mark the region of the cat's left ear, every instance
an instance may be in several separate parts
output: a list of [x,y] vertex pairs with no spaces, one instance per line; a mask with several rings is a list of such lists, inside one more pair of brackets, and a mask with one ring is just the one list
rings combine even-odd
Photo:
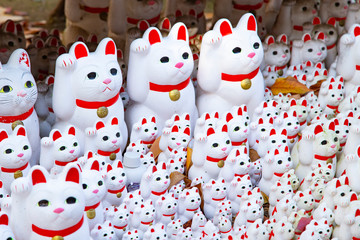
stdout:
[[102,54],[100,55],[113,56],[117,61],[117,49],[114,41],[110,38],[103,38],[105,39],[101,40],[96,50],[96,53]]
[[20,125],[19,125],[13,130],[15,131],[17,136],[26,136],[26,131],[24,127]]
[[254,15],[250,13],[246,13],[248,14],[244,14],[239,21],[236,27],[236,29],[239,29],[249,31],[254,31],[257,35],[257,26],[256,19]]
[[15,67],[20,67],[29,72],[30,72],[30,59],[28,54],[25,50],[20,48],[20,49],[15,50],[11,55],[9,60],[8,61],[7,65]]
[[188,43],[189,41],[188,31],[184,23],[179,22],[174,25],[169,33],[168,37],[169,37],[176,40],[180,40],[184,41]]
[[43,167],[39,166],[35,166],[32,170],[31,174],[30,174],[32,181],[32,185],[34,186],[41,183],[46,183],[47,181],[47,176],[46,178],[47,172]]
[[[81,170],[77,164],[73,163],[72,164],[68,164],[64,170],[65,174],[65,181],[69,182],[73,182],[79,184],[81,181],[80,176],[81,178],[80,172]],[[66,169],[68,169],[67,171],[66,173]]]
[[8,225],[9,221],[8,215],[4,213],[4,215],[3,213],[0,217],[0,225]]

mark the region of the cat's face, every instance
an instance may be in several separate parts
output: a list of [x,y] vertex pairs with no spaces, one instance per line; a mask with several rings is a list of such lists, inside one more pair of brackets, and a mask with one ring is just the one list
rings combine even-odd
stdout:
[[110,6],[109,5],[109,0],[105,0],[101,2],[99,2],[96,0],[84,0],[84,4],[87,6],[92,7],[96,7],[101,8]]
[[123,235],[123,239],[126,240],[137,240],[141,239],[141,235],[139,231],[135,229],[130,231],[128,231]]
[[304,209],[306,211],[310,210],[314,208],[314,204],[315,200],[311,193],[313,192],[309,191],[311,190],[304,192],[299,191],[298,193],[297,191],[296,198],[297,204],[300,209]]
[[305,0],[303,1],[299,1],[292,7],[291,14],[291,21],[292,19],[294,25],[298,25],[301,26],[306,22],[311,22],[313,18],[317,15],[316,5],[314,0]]
[[144,154],[144,156],[147,152],[147,147],[143,144],[141,140],[136,140],[138,141],[129,143],[128,147],[127,147],[126,151],[132,152],[136,152],[140,154]]
[[226,126],[225,124],[220,133],[220,131],[214,132],[213,128],[209,128],[207,132],[207,142],[206,147],[204,150],[208,156],[215,158],[223,158],[227,156],[230,152],[232,147],[231,142],[231,141],[227,132],[228,131]]
[[135,209],[134,211],[138,213],[138,216],[141,222],[145,222],[146,223],[151,222],[154,220],[155,214],[155,209],[151,200],[148,200],[146,201]]
[[283,121],[282,125],[287,131],[288,136],[292,136],[297,133],[298,133],[300,128],[300,124],[297,117],[296,112],[297,111],[291,111],[285,115],[283,115]]
[[59,177],[55,179],[51,178],[50,177],[46,170],[40,167],[34,167],[29,176],[31,176],[33,186],[31,192],[26,201],[27,215],[31,223],[43,229],[55,230],[58,229],[65,229],[75,225],[80,221],[83,216],[85,204],[85,197],[81,187],[81,180],[80,171],[75,164],[68,164]]
[[126,204],[131,214],[133,213],[134,209],[138,206],[139,206],[144,203],[144,199],[143,199],[139,190],[129,193],[128,194],[125,198],[124,201]]
[[73,160],[79,157],[81,152],[80,147],[80,146],[76,137],[75,136],[75,129],[74,127],[70,127],[67,133],[65,133],[61,134],[58,130],[56,130],[50,133],[50,135],[54,141],[53,144],[53,149],[54,149],[53,153],[56,160],[59,161],[65,162]]
[[292,161],[288,147],[282,147],[274,150],[274,156],[272,160],[273,162],[272,169],[273,169],[275,173],[284,173],[288,171],[293,168],[293,161]]
[[248,138],[247,137],[250,131],[249,132],[250,129],[248,121],[245,117],[241,116],[237,116],[233,117],[234,116],[230,113],[227,114],[227,119],[228,133],[230,138],[232,142],[239,142],[244,140]]
[[344,91],[341,84],[335,85],[337,84],[330,84],[328,94],[326,94],[327,104],[331,106],[338,106],[340,102],[344,99]]
[[184,169],[185,170],[183,162],[180,160],[176,160],[172,159],[169,161],[168,168],[170,173],[174,172],[175,171],[182,173],[184,173]]
[[225,201],[227,200],[218,203],[215,212],[216,210],[216,214],[214,215],[219,214],[221,216],[227,217],[228,218],[232,218],[232,212],[231,201]]
[[268,149],[278,149],[278,148],[287,146],[287,132],[284,128],[282,131],[277,131],[274,129],[273,128],[270,132],[270,134],[267,141],[268,147]]
[[15,240],[14,234],[13,233],[11,229],[8,224],[9,224],[9,219],[7,214],[3,213],[0,217],[0,239],[7,240]]
[[341,181],[337,180],[336,187],[336,193],[334,197],[334,204],[339,206],[341,207],[345,207],[349,206],[350,202],[351,202],[351,198],[354,193],[348,184],[348,180],[346,181],[345,179],[345,184],[340,184],[340,182]]
[[204,227],[207,221],[206,217],[205,216],[202,212],[201,210],[200,212],[199,212],[195,214],[194,214],[192,222],[193,223],[192,227],[193,229],[193,225],[199,227]]
[[102,174],[99,169],[99,164],[97,160],[95,160],[92,164],[90,169],[84,169],[82,173],[82,185],[86,200],[87,207],[96,204],[101,201],[104,197],[106,192],[106,188]]
[[144,141],[152,141],[157,137],[158,133],[158,129],[156,123],[155,117],[151,117],[147,119],[145,118],[142,119],[139,135],[139,138],[143,140]]
[[304,41],[304,46],[303,46],[301,51],[302,53],[303,60],[306,61],[310,60],[311,61],[314,63],[322,62],[326,57],[327,55],[327,51],[326,46],[324,42],[320,40],[309,40],[305,42]]
[[22,126],[17,126],[14,131],[9,137],[5,130],[0,131],[0,158],[1,156],[0,164],[1,166],[11,168],[16,168],[21,167],[28,163],[32,155],[32,152],[30,144],[26,134],[25,128]]
[[168,145],[173,151],[173,149],[186,148],[190,140],[190,130],[191,129],[187,128],[183,131],[182,131],[176,126],[174,126],[168,138]]
[[245,193],[252,190],[252,186],[253,187],[249,176],[247,174],[246,176],[240,177],[235,177],[231,183],[231,185],[235,186],[235,192],[238,197],[241,197]]
[[115,161],[114,161],[112,165],[108,165],[107,169],[107,173],[105,176],[105,184],[108,189],[113,189],[118,190],[125,186],[126,182],[127,182],[127,178],[124,170],[121,161],[117,160]]
[[234,173],[239,175],[243,175],[249,173],[251,166],[251,162],[250,158],[247,153],[247,149],[245,154],[245,152],[239,153],[241,154],[236,157],[236,162],[233,169]]
[[246,192],[244,197],[245,197],[244,199],[252,200],[252,199],[256,200],[254,201],[261,206],[264,204],[264,199],[260,190],[258,187],[256,187],[250,191]]
[[218,201],[226,197],[226,190],[227,190],[225,182],[223,178],[219,178],[218,180],[212,180],[204,186],[206,187],[204,188],[210,187],[210,192],[208,193],[211,198],[215,201]]
[[331,16],[338,18],[342,18],[346,17],[348,10],[349,5],[353,2],[352,1],[346,0],[332,0],[327,3],[326,4],[326,8],[330,15]]
[[252,220],[252,221],[257,219],[261,217],[263,213],[263,209],[261,205],[260,207],[254,200],[250,199],[250,201],[245,202],[245,208],[244,210],[246,215],[246,219],[248,220]]
[[293,194],[293,189],[292,191],[291,183],[290,182],[286,183],[282,183],[278,181],[279,182],[276,182],[271,189],[271,193],[270,194],[271,198],[278,200],[280,200],[288,194]]
[[120,146],[123,140],[122,136],[120,133],[120,127],[119,127],[117,118],[113,118],[111,121],[111,124],[107,124],[105,127],[105,124],[101,121],[97,122],[96,125],[97,132],[96,135],[96,141],[95,139],[97,149],[99,149],[105,151],[114,151],[120,148]]
[[169,193],[173,193],[174,195],[174,197],[177,201],[178,199],[180,195],[180,194],[184,188],[185,187],[185,183],[183,180],[181,181],[177,184],[171,187],[171,190],[170,188]]
[[127,206],[123,203],[118,207],[113,207],[113,206],[108,209],[105,210],[107,210],[105,214],[106,214],[106,219],[109,220],[111,219],[111,221],[114,225],[115,226],[122,227],[127,225],[128,223],[129,218],[130,214]]
[[136,1],[130,1],[126,2],[126,8],[128,17],[134,18],[137,19],[150,19],[155,17],[159,15],[162,9],[163,3],[163,1],[157,0],[140,0]]
[[151,165],[154,164],[155,164],[154,156],[152,152],[150,152],[145,155],[140,155],[140,159],[143,165],[144,164],[146,167]]
[[336,29],[334,26],[327,24],[326,24],[315,25],[312,31],[312,35],[314,36],[319,32],[323,32],[325,35],[325,42],[326,46],[330,46],[337,42],[338,34]]
[[105,221],[104,223],[100,225],[100,224],[95,225],[95,226],[92,231],[91,229],[91,234],[94,239],[95,240],[105,240],[116,239],[115,231],[113,226],[111,222],[109,221]]
[[178,220],[174,220],[170,222],[167,226],[167,233],[168,235],[173,234],[177,234],[179,230],[183,228],[183,224],[181,222],[179,218]]
[[169,215],[167,216],[175,214],[177,211],[178,206],[177,201],[174,196],[174,194],[169,194],[164,197],[163,195],[162,197],[158,199],[157,203],[156,204],[161,208],[159,208],[156,210],[161,212],[161,214]]
[[19,115],[24,113],[30,110],[34,105],[37,99],[37,90],[35,81],[30,71],[30,62],[29,57],[25,50],[19,49],[13,52],[7,64],[2,66],[0,64],[0,99],[1,105],[0,116],[8,116]]
[[145,238],[151,240],[166,240],[168,239],[167,234],[165,230],[165,226],[161,223],[157,223],[156,225],[151,227],[145,232],[144,237]]
[[163,163],[156,166],[154,165],[152,168],[152,173],[150,182],[151,190],[157,192],[161,192],[165,191],[168,187],[170,183],[170,179],[168,171],[165,163]]
[[317,154],[323,156],[330,156],[336,153],[339,148],[339,140],[334,131],[329,130],[325,130],[321,131],[319,127],[318,129],[315,129],[316,134],[315,139],[313,144],[314,144],[314,154]]
[[181,22],[185,24],[189,32],[189,36],[194,36],[197,34],[199,27],[199,23],[198,19],[196,15],[196,13],[193,9],[191,10],[190,10],[189,14],[184,13],[184,14],[179,11],[181,10],[177,10],[176,13],[176,22]]
[[219,225],[219,230],[225,232],[231,229],[232,228],[232,224],[230,220],[228,218],[221,216],[220,219],[219,223],[218,227]]
[[287,214],[288,217],[291,213],[296,212],[298,211],[298,207],[296,201],[293,199],[292,194],[289,194],[287,195],[279,201],[278,206],[284,207],[285,210]]
[[18,48],[22,47],[20,43],[19,45],[18,36],[17,38],[15,23],[11,20],[9,20],[2,24],[0,31],[0,62],[5,64],[8,60],[12,52],[16,50]]
[[264,53],[264,58],[267,65],[271,65],[282,66],[286,65],[289,62],[290,58],[290,51],[289,46],[283,43],[274,43],[270,45],[269,45],[267,49]]
[[180,195],[180,199],[185,202],[183,202],[183,207],[185,207],[185,209],[194,210],[194,209],[198,209],[201,203],[201,200],[198,189],[196,188],[192,188],[190,189],[185,189]]

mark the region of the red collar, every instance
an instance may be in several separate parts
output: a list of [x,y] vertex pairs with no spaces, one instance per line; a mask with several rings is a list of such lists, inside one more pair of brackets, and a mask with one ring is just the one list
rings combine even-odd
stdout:
[[149,87],[151,91],[164,92],[169,92],[176,89],[180,91],[187,87],[190,81],[190,76],[189,78],[182,82],[176,85],[160,85],[150,82],[149,83]]
[[244,140],[240,142],[233,142],[232,140],[232,145],[235,146],[239,146],[247,142],[247,139]]
[[299,124],[301,125],[299,126],[303,126],[306,122],[306,120],[305,120]]
[[155,139],[151,141],[143,141],[142,139],[143,144],[150,145],[148,144],[153,144],[155,141]]
[[241,195],[237,195],[238,198],[241,198],[243,196]]
[[255,5],[244,5],[233,3],[233,8],[239,10],[243,10],[248,11],[253,10],[257,10],[261,8],[263,4],[263,2],[261,2]]
[[311,209],[304,212],[307,214],[311,214],[311,213],[313,209]]
[[218,162],[222,160],[225,161],[227,157],[228,156],[221,158],[213,158],[209,156],[207,156],[206,159],[207,160],[211,162]]
[[171,153],[173,149],[168,146],[168,149]]
[[314,157],[315,159],[323,161],[327,161],[330,157],[331,159],[335,158],[336,154],[334,154],[330,156],[323,156],[315,154]]
[[20,115],[14,116],[0,116],[0,122],[3,123],[12,123],[18,120],[22,121],[26,119],[33,113],[34,108],[33,106],[30,110]]
[[212,200],[217,201],[222,201],[227,197],[224,197],[220,199],[212,198]]
[[335,43],[329,46],[327,46],[327,50],[329,50],[335,47],[336,45],[336,41]]
[[221,73],[221,79],[225,81],[236,82],[240,82],[245,79],[252,79],[257,75],[259,71],[259,66],[258,68],[251,72],[247,74],[229,75],[231,74]]
[[202,17],[203,15],[204,17],[204,12],[202,12],[198,14],[197,13],[197,17],[198,19]]
[[39,235],[46,237],[50,237],[51,238],[55,236],[60,236],[65,237],[74,233],[80,229],[83,224],[84,220],[84,215],[79,222],[75,225],[66,229],[60,230],[49,230],[40,228],[34,225],[32,225],[32,231],[38,234]]
[[346,142],[342,143],[340,143],[340,147],[344,147],[346,144]]
[[114,228],[117,229],[122,230],[128,226],[128,224],[127,224],[123,226],[117,226],[113,225]]
[[148,225],[152,224],[153,222],[153,220],[149,222],[145,222],[141,221],[141,224]]
[[338,112],[338,107],[340,106],[336,106],[328,105],[326,106],[331,109],[336,110],[337,114]]
[[297,134],[291,136],[287,136],[288,139],[293,139],[297,137],[299,135]]
[[50,108],[48,108],[49,112],[55,113],[54,112],[53,108],[48,107]]
[[225,234],[229,233],[232,229],[230,228],[228,231],[224,232],[219,230],[220,233]]
[[200,208],[195,208],[197,209],[186,209],[186,211],[190,211],[194,212],[198,210]]
[[119,147],[118,149],[117,149],[114,151],[110,152],[106,151],[98,150],[97,153],[102,156],[109,156],[113,153],[119,153],[120,149]]
[[56,160],[55,161],[55,165],[60,166],[65,166],[69,163],[76,162],[77,160],[77,158],[75,158],[75,159],[68,162],[64,162]]
[[360,240],[360,238],[353,237],[352,240]]
[[256,221],[254,220],[247,220],[248,223],[254,223]]
[[109,107],[116,103],[119,97],[119,93],[112,98],[104,102],[100,102],[94,101],[96,102],[90,102],[77,99],[76,100],[76,105],[79,107],[87,109],[97,109],[101,107]]
[[[160,17],[160,14],[155,17],[150,19],[146,19],[147,22],[151,25],[155,24],[159,21]],[[127,22],[130,24],[136,25],[138,22],[142,20],[143,19],[138,19],[127,17]]]
[[87,206],[85,207],[85,211],[87,211],[91,209],[95,209],[99,206],[101,202],[100,202],[96,203],[96,204],[91,206]]
[[80,8],[87,12],[92,13],[103,13],[103,12],[107,13],[109,11],[109,7],[103,8],[97,8],[89,7],[84,5],[80,5]]
[[346,20],[346,17],[341,18],[337,18],[335,17],[336,22],[337,21]]
[[294,30],[299,31],[303,31],[303,26],[294,25],[293,28]]
[[171,214],[167,215],[168,214],[163,214],[164,217],[171,217],[175,215],[175,213]]
[[246,175],[248,174],[236,174],[236,172],[234,176],[237,177],[241,177],[241,178]]
[[121,189],[117,190],[112,190],[108,189],[108,192],[112,194],[116,194],[120,192],[123,192],[125,188],[125,184]]
[[157,196],[160,196],[166,193],[167,189],[163,190],[165,191],[159,192],[151,191],[151,193]]
[[285,174],[283,173],[278,173],[274,172],[274,175],[278,177],[281,177]]
[[17,171],[22,171],[27,168],[28,164],[29,165],[28,161],[26,164],[21,167],[17,168],[7,168],[1,167],[1,171],[3,172],[10,173],[15,173]]
[[282,70],[288,66],[286,65],[282,66],[277,66],[275,67],[275,71]]
[[322,200],[320,199],[316,200],[318,199],[314,199],[316,203],[318,203]]

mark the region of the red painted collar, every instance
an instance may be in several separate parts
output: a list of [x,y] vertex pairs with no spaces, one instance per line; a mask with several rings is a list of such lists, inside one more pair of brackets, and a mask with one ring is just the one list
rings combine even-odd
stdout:
[[211,162],[218,162],[222,160],[225,161],[227,157],[228,156],[221,158],[213,158],[209,156],[207,156],[206,159],[207,160]]
[[103,8],[95,8],[83,5],[80,5],[80,9],[82,9],[87,12],[92,13],[103,13],[103,12],[107,13],[109,11],[109,7]]
[[148,225],[152,224],[153,222],[153,220],[149,222],[145,222],[141,221],[141,224]]
[[248,174],[236,174],[236,172],[234,176],[237,177],[241,177],[241,178],[245,176],[246,175]]
[[164,217],[171,217],[175,215],[175,213],[171,214],[167,215],[168,214],[163,214]]
[[340,147],[344,147],[346,144],[346,142],[342,143],[340,143]]
[[197,19],[198,19],[204,16],[204,12],[199,12],[201,13],[197,14]]
[[54,112],[53,108],[48,107],[50,108],[48,108],[49,112],[55,113]]
[[254,220],[247,220],[248,223],[254,223],[256,221]]
[[359,71],[360,71],[360,65],[356,65],[356,70]]
[[297,134],[290,136],[288,134],[287,138],[289,139],[293,139],[297,137],[299,135]]
[[327,107],[331,109],[336,110],[336,113],[339,113],[338,108],[340,106],[335,106],[327,105]]
[[65,166],[69,163],[76,162],[77,160],[77,158],[75,158],[75,159],[68,162],[64,162],[56,160],[55,160],[54,164],[55,162],[55,165],[60,166]]
[[0,122],[3,123],[12,123],[18,120],[22,121],[26,119],[33,113],[34,109],[34,107],[33,106],[30,110],[20,115],[14,116],[0,116]]
[[7,168],[1,167],[1,171],[3,172],[10,173],[15,173],[17,171],[22,171],[27,168],[28,164],[29,165],[28,161],[26,164],[21,167],[17,168]]
[[303,31],[303,26],[294,25],[293,28],[294,30],[299,31]]
[[306,122],[306,120],[302,121],[304,122],[300,122],[300,126],[303,126]]
[[99,206],[101,202],[100,202],[96,203],[96,204],[91,206],[87,206],[85,207],[85,211],[87,211],[91,209],[95,209]]
[[245,143],[247,143],[247,139],[244,140],[240,142],[233,142],[232,140],[232,146],[239,146]]
[[220,233],[225,234],[229,233],[232,229],[230,228],[228,231],[224,232],[219,230]]
[[330,157],[331,159],[335,158],[336,154],[334,154],[330,156],[323,156],[315,154],[314,157],[315,159],[323,161],[327,161]]
[[114,228],[116,229],[123,230],[124,229],[129,225],[127,224],[123,226],[117,226],[113,225]]
[[346,17],[340,18],[335,17],[336,22],[337,21],[346,20]]
[[119,153],[120,152],[120,148],[119,148],[114,151],[110,152],[106,151],[98,150],[97,153],[102,156],[109,156],[113,153]]
[[316,203],[319,203],[321,200],[322,199],[314,199]]
[[229,75],[231,74],[222,73],[221,75],[221,79],[224,81],[236,82],[240,82],[245,79],[252,79],[258,74],[259,70],[259,68],[258,68],[253,71],[247,74]]
[[212,198],[212,200],[217,201],[221,201],[225,200],[226,197],[224,197],[220,199]]
[[304,212],[307,214],[311,214],[311,213],[313,209],[311,209]]
[[360,238],[353,237],[352,240],[360,240]]
[[149,83],[149,88],[151,91],[164,92],[169,92],[176,89],[177,90],[182,90],[187,87],[190,81],[190,77],[184,81],[176,85],[160,85],[150,82]]
[[329,46],[327,46],[327,50],[329,50],[335,47],[336,45],[336,41],[335,43]]
[[253,10],[257,10],[261,8],[263,4],[263,2],[261,2],[255,5],[244,5],[233,3],[233,8],[239,10],[243,10],[248,11]]
[[168,149],[171,153],[173,149],[168,146]]
[[[160,17],[160,14],[156,16],[155,17],[150,19],[146,19],[147,22],[151,25],[155,24],[159,21]],[[138,19],[127,17],[127,21],[130,25],[131,24],[135,25],[140,21],[144,19]]]
[[115,194],[119,193],[124,191],[125,187],[125,184],[121,189],[117,190],[112,190],[108,189],[108,193]]
[[155,139],[151,141],[143,141],[142,139],[143,144],[150,145],[148,144],[153,144],[154,143],[156,139]]
[[269,240],[271,240],[275,235],[274,236],[274,231],[272,229],[269,235]]
[[79,222],[75,225],[71,227],[61,230],[53,230],[43,229],[38,227],[34,225],[32,225],[32,231],[39,235],[46,237],[50,237],[51,238],[55,236],[60,236],[65,237],[72,234],[80,229],[83,224],[84,220],[84,215]]
[[281,177],[285,174],[283,173],[278,173],[274,172],[274,175],[278,177]]
[[277,66],[275,67],[275,71],[282,70],[288,66],[286,65],[282,65],[284,66]]
[[79,107],[87,109],[97,109],[101,107],[109,107],[116,103],[119,97],[119,93],[112,98],[104,102],[100,102],[94,101],[96,102],[90,102],[77,99],[76,100],[76,105]]
[[200,208],[195,208],[197,209],[186,209],[186,211],[190,211],[194,212],[198,210]]
[[160,196],[166,193],[167,189],[163,190],[165,191],[159,192],[151,191],[151,193],[157,196]]

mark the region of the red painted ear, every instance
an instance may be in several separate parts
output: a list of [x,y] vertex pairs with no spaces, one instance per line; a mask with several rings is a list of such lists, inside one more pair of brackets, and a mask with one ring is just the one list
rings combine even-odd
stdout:
[[114,41],[111,40],[110,39],[106,45],[105,50],[105,55],[115,55],[116,53],[116,47]]
[[175,124],[172,128],[171,132],[179,132],[178,126],[176,125]]
[[282,42],[285,44],[289,43],[288,42],[287,36],[284,34],[282,34],[280,40]]
[[333,17],[332,17],[328,19],[327,24],[334,26],[335,26],[336,22],[336,19]]
[[199,59],[199,55],[196,53],[194,53],[193,56],[194,61],[198,60]]
[[188,135],[189,137],[190,135],[190,128],[188,127],[184,130],[184,134]]
[[238,116],[242,116],[243,115],[243,111],[241,107],[238,108],[238,114],[237,112]]
[[296,106],[296,100],[294,99],[293,98],[290,102],[290,106]]
[[340,187],[341,185],[340,181],[338,179],[336,182],[336,188]]
[[0,188],[4,187],[3,186],[3,183],[0,179]]
[[314,17],[312,23],[313,25],[317,25],[321,24],[321,21],[319,17]]
[[4,214],[0,216],[0,225],[8,225],[9,219],[7,215],[8,214]]
[[321,125],[317,125],[314,130],[315,135],[319,134],[319,133],[323,132],[323,129]]
[[357,195],[354,193],[353,193],[351,197],[350,202],[355,201],[359,200],[358,199]]
[[38,169],[36,169],[32,172],[31,176],[32,180],[32,184],[35,186],[36,184],[43,183],[47,183],[46,178],[42,171]]
[[75,47],[74,51],[76,59],[79,59],[84,57],[88,57],[88,54],[89,56],[88,50],[85,44],[81,42],[79,43],[75,46]]
[[283,118],[284,116],[284,118],[288,118],[288,115],[285,111],[284,114]]
[[219,113],[217,112],[214,113],[214,118],[220,119],[219,118]]
[[276,130],[275,129],[271,129],[270,134],[270,136],[272,136],[276,134]]
[[161,26],[162,28],[163,29],[170,30],[171,26],[170,20],[168,18],[164,18],[164,19]]
[[165,170],[166,170],[166,163],[164,161],[162,164],[162,169]]
[[345,177],[345,183],[344,184],[349,186],[349,181],[348,177]]
[[186,41],[187,39],[187,30],[185,26],[183,25],[181,26],[180,26],[178,30],[177,39],[180,40]]
[[104,123],[101,121],[100,121],[96,123],[96,129],[98,130],[105,127]]
[[53,134],[52,139],[53,137],[53,141],[55,141],[63,136],[61,134],[57,129]]
[[333,131],[335,131],[335,123],[333,122],[332,121],[329,125],[329,129]]
[[307,107],[307,100],[305,100],[307,99],[303,100],[301,105],[305,107]]
[[246,146],[244,149],[244,154],[248,154],[248,151]]
[[176,10],[175,15],[177,17],[181,17],[182,16],[182,12],[180,10]]
[[190,116],[191,115],[187,114],[186,113],[185,120],[190,121]]
[[155,29],[151,29],[153,30],[150,30],[148,38],[149,38],[149,41],[150,45],[157,44],[155,43],[159,43],[161,42],[161,38],[159,32]]
[[274,155],[279,155],[279,153],[278,149],[275,149]]
[[223,132],[228,132],[228,128],[226,124],[224,126],[223,124],[222,131]]
[[300,197],[304,197],[304,194],[302,193],[299,194]]
[[277,182],[277,186],[281,186],[281,183],[279,182]]
[[356,217],[360,216],[360,209],[357,209],[355,214],[355,218]]
[[220,32],[222,36],[226,36],[227,35],[232,34],[232,27],[229,22],[230,21],[223,21],[220,26]]
[[257,31],[256,20],[254,16],[252,15],[251,15],[248,20],[247,26],[247,30],[252,31]]
[[142,121],[142,125],[146,124],[147,122],[146,118],[143,118]]
[[114,169],[112,167],[109,163],[107,166],[107,172],[111,171],[112,170]]
[[289,149],[287,145],[285,148],[285,152],[289,152]]
[[263,124],[264,123],[262,118],[259,118],[258,124]]
[[306,33],[303,37],[303,41],[306,42],[311,40],[311,38],[310,34]]
[[20,126],[17,131],[17,136],[26,136],[26,131],[24,127],[22,126]]
[[121,161],[118,161],[117,168],[123,168],[123,165]]
[[123,59],[123,53],[121,49],[118,49],[117,52],[117,58],[119,59]]
[[360,27],[358,26],[357,25],[354,29],[354,36],[356,37],[360,35]]
[[114,117],[111,121],[111,125],[118,125],[119,123],[118,122],[118,118]]
[[90,169],[92,169],[90,170],[100,171],[100,165],[98,161],[96,160],[94,160],[92,164]]
[[283,129],[281,133],[281,135],[283,135],[287,136],[287,130],[285,129]]
[[215,133],[214,129],[210,127],[207,131],[207,136],[209,136],[213,134],[215,134]]
[[156,123],[156,121],[155,117],[152,117],[151,120],[151,122]]
[[68,131],[68,134],[71,135],[75,136],[75,127],[71,126]]
[[210,119],[210,115],[207,113],[206,112],[205,119],[206,120]]
[[5,32],[9,32],[14,33],[15,31],[15,25],[14,21],[10,20],[9,20],[5,22]]
[[269,46],[270,45],[275,43],[275,40],[273,36],[269,36],[266,40],[266,42]]
[[233,117],[231,113],[227,113],[226,118],[227,123],[228,122],[233,119]]
[[325,40],[325,34],[323,32],[319,32],[321,33],[318,33],[317,38],[319,40]]
[[312,62],[311,61],[307,61],[306,64],[307,67],[311,67],[312,66]]
[[78,169],[75,167],[71,167],[67,173],[65,180],[66,181],[73,182],[79,184],[80,182],[80,174],[79,169]]
[[157,167],[155,166],[154,165],[152,171],[153,173],[157,171]]

